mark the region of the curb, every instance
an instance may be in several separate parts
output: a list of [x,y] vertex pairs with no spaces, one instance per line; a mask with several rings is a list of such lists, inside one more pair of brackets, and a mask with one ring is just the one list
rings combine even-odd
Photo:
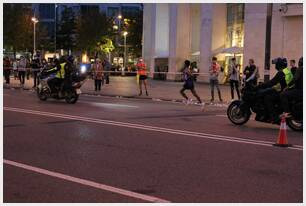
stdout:
[[[183,103],[183,100],[179,99],[169,99],[163,98],[145,97],[140,97],[136,95],[130,96],[126,96],[111,94],[101,94],[90,92],[82,92],[82,95],[90,96],[105,97],[121,98],[130,99],[150,100],[157,102],[166,102],[179,103]],[[202,101],[206,103],[204,104],[220,107],[227,107],[229,103],[230,102],[218,102],[212,103],[209,101]],[[3,89],[17,89],[29,91],[35,91],[31,88],[27,88],[29,87],[22,88],[18,86],[9,86],[5,85],[4,84]],[[194,102],[190,103],[193,105],[199,106]]]

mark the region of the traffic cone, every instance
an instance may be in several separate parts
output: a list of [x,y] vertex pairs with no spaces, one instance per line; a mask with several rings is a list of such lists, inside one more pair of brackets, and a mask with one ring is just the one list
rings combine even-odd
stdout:
[[289,147],[293,145],[288,144],[287,134],[287,130],[286,119],[284,115],[283,117],[282,115],[281,120],[280,130],[277,142],[274,144],[272,145],[276,146],[283,147]]

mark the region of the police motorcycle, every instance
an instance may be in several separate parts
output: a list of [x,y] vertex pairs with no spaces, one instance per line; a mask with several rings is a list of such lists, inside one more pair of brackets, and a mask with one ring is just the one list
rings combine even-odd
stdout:
[[[248,122],[252,113],[256,113],[255,121],[273,124],[269,120],[267,115],[267,111],[264,104],[264,97],[259,91],[256,86],[248,82],[247,83],[244,77],[241,92],[241,100],[236,100],[232,101],[228,107],[227,112],[227,117],[233,124],[238,125],[242,125]],[[291,116],[292,117],[286,118],[286,123],[292,130],[297,131],[303,131],[303,118],[302,114],[303,110],[303,104],[302,100],[293,100],[288,104],[290,104]],[[274,109],[278,115],[282,115],[283,111],[281,107],[281,103],[280,101],[274,105]]]
[[72,71],[71,72],[70,81],[70,85],[66,87],[64,82],[61,83],[61,85],[55,86],[55,91],[51,92],[52,91],[48,83],[50,80],[55,78],[56,74],[51,74],[45,70],[41,71],[41,72],[38,77],[40,82],[37,88],[37,94],[38,98],[42,101],[46,101],[49,98],[53,98],[58,100],[65,99],[66,103],[72,104],[76,103],[81,93],[81,87],[84,83],[86,81],[89,69],[84,65],[80,65],[79,68],[74,67]]

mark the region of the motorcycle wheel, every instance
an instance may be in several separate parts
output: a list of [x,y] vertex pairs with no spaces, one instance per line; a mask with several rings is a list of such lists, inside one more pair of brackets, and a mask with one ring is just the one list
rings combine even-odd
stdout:
[[46,95],[43,91],[39,91],[39,89],[37,89],[37,94],[38,98],[42,101],[46,101],[48,97],[47,94]]
[[70,104],[75,104],[77,101],[79,97],[79,95],[74,91],[70,93],[65,97],[65,101]]
[[292,130],[297,131],[302,131],[303,129],[303,121],[301,120],[297,120],[293,118],[288,118],[286,121],[288,125]]
[[227,113],[228,118],[233,124],[238,125],[242,125],[246,123],[249,120],[250,116],[251,115],[245,112],[241,111],[240,107],[241,103],[241,101],[237,100],[235,101],[234,101],[228,106]]

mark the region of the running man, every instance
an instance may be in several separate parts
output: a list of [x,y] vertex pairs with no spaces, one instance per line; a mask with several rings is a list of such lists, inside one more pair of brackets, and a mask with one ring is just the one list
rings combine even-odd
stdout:
[[189,60],[185,60],[183,71],[183,75],[184,83],[183,87],[180,91],[181,95],[187,100],[185,102],[187,105],[191,103],[191,99],[189,99],[185,93],[185,90],[190,90],[193,95],[197,98],[198,102],[202,107],[202,111],[204,109],[205,103],[201,101],[200,97],[197,95],[194,84],[194,77],[190,66],[190,62]]
[[138,74],[139,76],[139,91],[140,89],[139,96],[143,95],[142,94],[142,83],[144,84],[146,92],[146,96],[148,96],[147,85],[147,80],[146,82],[147,76],[146,69],[146,65],[143,60],[142,58],[139,58],[137,65],[136,64]]

